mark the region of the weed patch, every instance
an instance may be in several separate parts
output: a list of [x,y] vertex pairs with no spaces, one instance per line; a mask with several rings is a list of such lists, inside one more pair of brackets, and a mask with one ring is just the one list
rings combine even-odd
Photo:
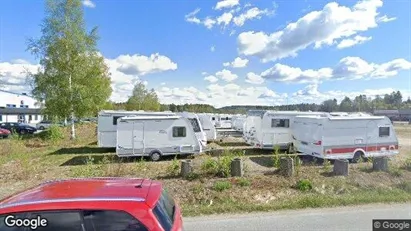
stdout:
[[230,189],[232,186],[231,182],[227,181],[216,181],[214,184],[213,189],[217,191],[221,192],[225,190]]
[[307,179],[302,179],[298,181],[296,185],[296,188],[301,191],[307,191],[312,190],[313,186],[311,181]]

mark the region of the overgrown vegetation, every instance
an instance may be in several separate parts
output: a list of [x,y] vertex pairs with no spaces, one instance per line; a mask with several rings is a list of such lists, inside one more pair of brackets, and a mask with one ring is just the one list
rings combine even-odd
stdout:
[[296,185],[296,188],[301,191],[308,191],[312,189],[313,187],[312,182],[310,180],[306,179],[302,179],[298,181]]
[[279,146],[274,146],[274,150],[272,158],[273,163],[273,167],[278,168],[280,167],[280,159],[279,150]]
[[172,161],[167,168],[168,175],[171,176],[178,176],[180,172],[180,167],[179,162],[177,158],[177,156],[175,156],[175,157]]
[[227,181],[218,181],[214,183],[214,188],[213,186],[214,190],[215,190],[220,192],[231,188],[232,186],[231,182]]

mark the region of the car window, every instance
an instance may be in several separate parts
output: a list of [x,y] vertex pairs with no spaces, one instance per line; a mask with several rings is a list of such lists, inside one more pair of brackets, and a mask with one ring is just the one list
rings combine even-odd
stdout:
[[173,199],[167,192],[168,191],[163,190],[158,202],[157,203],[153,210],[153,212],[159,222],[162,226],[165,231],[170,231],[172,227],[174,222],[175,204],[174,200]]
[[131,215],[127,213],[122,211],[100,210],[86,210],[88,211],[83,211],[83,215],[85,224],[87,231],[148,231],[148,229],[138,220]]
[[80,212],[73,211],[61,212],[60,211],[52,212],[46,211],[48,212],[40,212],[32,213],[30,217],[35,218],[39,216],[43,219],[47,219],[47,226],[45,227],[40,227],[35,230],[46,231],[83,231],[82,220],[80,214]]
[[[16,213],[14,214],[0,215],[0,230],[3,231],[23,231],[24,229],[24,227],[19,227],[14,224],[15,220],[24,218],[28,215],[24,213]],[[15,217],[10,217],[8,216],[12,215]],[[7,221],[6,219],[7,217]]]

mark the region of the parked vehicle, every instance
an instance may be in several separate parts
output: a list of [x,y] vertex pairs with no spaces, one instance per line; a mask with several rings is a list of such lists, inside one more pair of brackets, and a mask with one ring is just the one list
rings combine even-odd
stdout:
[[[100,230],[157,231],[180,231],[183,227],[181,209],[174,199],[169,195],[160,182],[148,179],[126,178],[92,178],[59,180],[47,182],[4,199],[0,201],[0,230],[47,230],[94,231]],[[16,227],[16,224],[20,225],[21,227]]]
[[63,126],[65,125],[61,122],[59,123],[55,123],[51,121],[45,120],[43,120],[36,124],[36,128],[39,130],[43,130],[47,129],[51,126],[53,125],[58,126]]
[[207,141],[213,141],[217,139],[217,134],[216,129],[211,119],[211,116],[210,116],[206,114],[200,114],[198,115],[200,122],[200,123],[203,129],[206,134]]
[[175,114],[180,115],[188,119],[189,119],[190,123],[191,123],[197,138],[200,142],[203,147],[206,147],[207,145],[207,135],[203,128],[199,118],[197,114],[188,112],[180,112]]
[[237,131],[240,132],[244,131],[243,130],[244,125],[246,118],[245,116],[236,116],[232,118],[232,128]]
[[223,128],[227,129],[232,128],[232,115],[224,114],[220,114],[222,115],[219,115],[220,126],[218,127]]
[[337,116],[327,115],[321,116],[297,116],[294,120],[293,132],[294,145],[295,149],[303,154],[325,159],[350,159],[354,162],[358,162],[362,157],[392,156],[398,154],[398,140],[393,126],[388,117],[382,116],[356,115]]
[[119,118],[117,122],[117,139],[116,152],[119,157],[138,156],[150,156],[151,160],[158,161],[162,156],[180,154],[196,154],[202,152],[202,147],[195,133],[190,119],[180,116],[162,116],[129,116]]
[[0,138],[8,138],[11,133],[10,131],[6,129],[0,128]]
[[156,112],[134,111],[120,111],[108,110],[104,110],[99,113],[98,118],[97,134],[98,146],[106,148],[115,148],[117,143],[117,120],[122,117],[134,115],[135,116],[157,116],[161,115],[174,116],[177,114],[170,112]]
[[6,129],[10,131],[12,133],[16,132],[16,133],[21,135],[28,134],[34,134],[37,130],[36,128],[26,124],[16,123],[8,122],[4,122],[6,123],[0,123],[0,128]]
[[251,139],[255,132],[256,123],[255,122],[257,119],[259,122],[267,110],[249,110],[247,113],[243,128],[243,138],[247,144],[251,145],[251,143],[252,139]]
[[249,131],[248,142],[256,148],[263,149],[268,149],[273,150],[276,146],[280,149],[288,149],[290,152],[293,151],[293,141],[291,132],[293,121],[296,116],[303,115],[320,115],[327,114],[324,112],[310,112],[288,111],[256,111],[253,115],[250,121],[250,126],[252,126]]

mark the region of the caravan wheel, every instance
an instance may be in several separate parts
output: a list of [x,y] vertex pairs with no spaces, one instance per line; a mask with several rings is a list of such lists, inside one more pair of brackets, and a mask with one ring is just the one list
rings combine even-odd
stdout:
[[350,161],[353,163],[357,163],[361,160],[363,159],[363,153],[361,151],[357,151],[354,155],[353,159]]
[[150,159],[153,161],[157,161],[161,159],[161,154],[158,152],[152,152],[150,155]]

